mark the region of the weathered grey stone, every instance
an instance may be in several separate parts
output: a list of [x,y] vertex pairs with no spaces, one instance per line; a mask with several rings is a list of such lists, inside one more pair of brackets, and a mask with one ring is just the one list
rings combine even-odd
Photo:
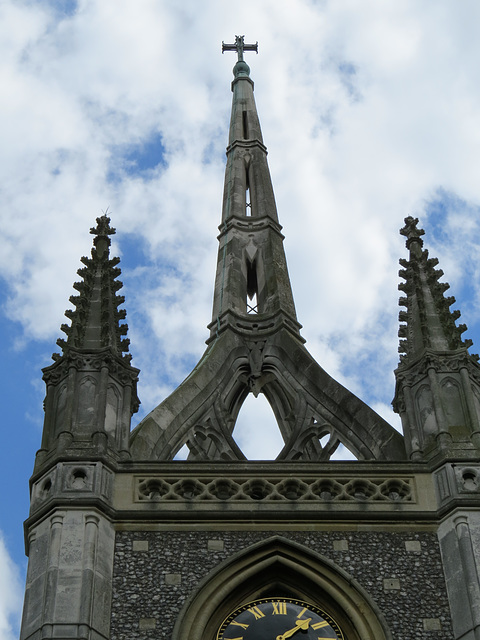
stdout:
[[[461,335],[466,329],[465,325],[455,325],[461,312],[448,309],[455,299],[444,295],[450,285],[438,282],[444,271],[435,269],[439,260],[430,258],[428,252],[423,249],[423,229],[418,228],[418,219],[408,216],[405,220],[405,226],[400,233],[406,237],[409,260],[400,260],[403,268],[398,274],[406,280],[398,286],[407,295],[399,300],[406,310],[400,312],[401,325],[399,331],[401,356],[399,365],[395,373],[397,381],[393,407],[401,415],[409,457],[418,460],[441,460],[445,458],[478,461],[480,443],[479,439],[480,407],[477,399],[480,392],[480,367],[476,358],[467,353],[472,340],[462,340]],[[468,482],[469,490],[475,490],[475,472]]]
[[480,557],[480,518],[477,511],[463,510],[457,510],[442,522],[439,528],[439,536],[450,606],[453,614],[453,627],[456,638],[468,637],[469,632],[473,634],[474,630],[480,626],[480,584],[478,572]]
[[333,547],[334,551],[348,551],[349,546],[348,545],[348,540],[344,539],[340,540],[334,540],[333,543]]
[[148,540],[133,540],[132,545],[132,550],[135,552],[144,552],[148,551],[149,547],[149,545]]
[[139,629],[142,630],[152,630],[156,628],[156,624],[157,622],[155,618],[140,618],[139,621]]
[[211,551],[223,551],[224,549],[224,540],[212,539],[208,541],[208,550]]
[[421,545],[420,541],[416,540],[406,540],[405,545],[406,551],[411,552],[420,552],[421,550]]
[[396,578],[384,578],[383,583],[384,589],[387,590],[399,590],[400,588],[400,580]]
[[57,510],[51,517],[39,522],[35,528],[36,533],[30,543],[30,556],[34,562],[30,562],[26,601],[22,625],[23,637],[28,637],[47,624],[52,628],[52,637],[63,637],[67,629],[73,629],[74,638],[78,632],[78,625],[84,625],[91,635],[107,636],[110,628],[111,590],[113,569],[114,533],[112,522],[94,510]]
[[426,618],[428,619],[423,619],[423,627],[425,631],[439,631],[443,628],[442,627],[440,619],[436,618]]

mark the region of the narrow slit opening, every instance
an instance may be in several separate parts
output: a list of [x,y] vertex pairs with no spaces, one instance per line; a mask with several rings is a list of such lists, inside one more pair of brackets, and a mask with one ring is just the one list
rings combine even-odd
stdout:
[[255,260],[254,262],[247,261],[247,295],[246,306],[248,314],[255,314],[259,313],[257,296],[258,290],[257,273]]
[[246,190],[245,195],[245,216],[252,216],[252,211],[251,196],[249,180],[249,174],[248,165],[245,168],[245,186]]
[[248,126],[247,111],[243,111],[242,113],[243,129],[243,137],[244,139],[248,139]]

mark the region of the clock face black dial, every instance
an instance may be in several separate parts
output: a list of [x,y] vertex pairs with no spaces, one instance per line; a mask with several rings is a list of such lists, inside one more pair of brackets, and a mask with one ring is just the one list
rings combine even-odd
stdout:
[[299,600],[282,598],[265,598],[242,605],[228,616],[222,624],[216,636],[216,640],[287,640],[291,638],[295,640],[344,640],[344,636],[338,625],[333,618],[316,606]]

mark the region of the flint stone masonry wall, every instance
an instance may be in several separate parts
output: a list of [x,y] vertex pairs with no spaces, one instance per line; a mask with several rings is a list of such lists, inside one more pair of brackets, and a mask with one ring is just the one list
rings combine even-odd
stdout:
[[[274,532],[143,532],[117,532],[116,541],[113,589],[111,640],[149,639],[162,640],[171,638],[174,625],[182,606],[200,581],[221,562],[233,554],[274,535]],[[350,574],[370,595],[382,612],[391,630],[393,640],[449,640],[453,638],[445,585],[437,538],[434,533],[363,532],[282,532],[283,537],[303,545],[327,557]]]

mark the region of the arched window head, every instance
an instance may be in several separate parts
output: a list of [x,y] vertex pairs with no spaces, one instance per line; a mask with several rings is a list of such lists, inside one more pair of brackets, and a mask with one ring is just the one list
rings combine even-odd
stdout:
[[378,608],[361,586],[349,575],[329,559],[283,537],[275,536],[247,548],[223,562],[200,583],[181,612],[173,633],[172,640],[216,640],[219,631],[226,618],[244,604],[261,599],[298,599],[319,608],[336,621],[344,636],[350,640],[392,640],[392,636]]

